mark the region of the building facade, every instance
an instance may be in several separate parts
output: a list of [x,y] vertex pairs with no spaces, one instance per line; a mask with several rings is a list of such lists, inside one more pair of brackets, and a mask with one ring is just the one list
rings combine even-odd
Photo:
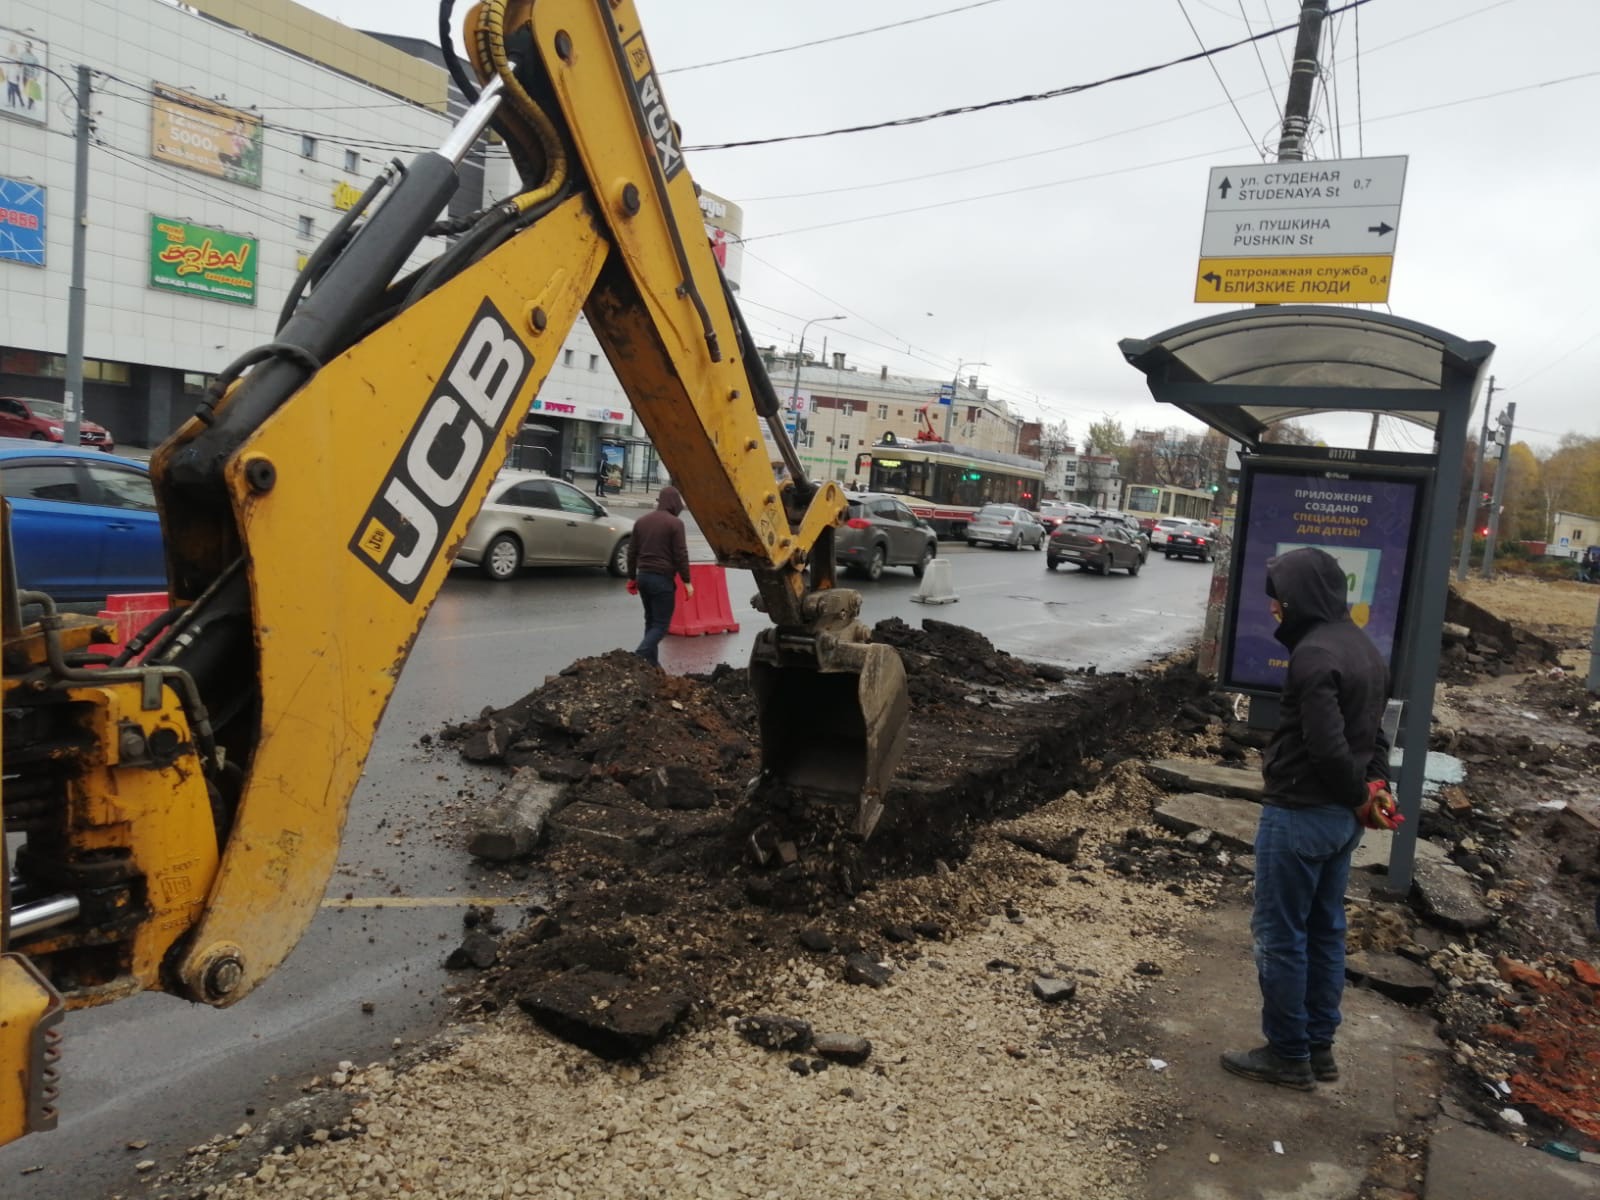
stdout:
[[[0,106],[0,306],[0,394],[60,400],[64,392],[72,247],[77,67],[93,69],[86,240],[83,415],[108,427],[120,444],[153,446],[188,417],[210,377],[243,351],[272,340],[281,310],[305,260],[388,160],[438,145],[449,127],[445,71],[284,0],[194,0],[181,7],[158,0],[11,0],[0,14],[0,65],[34,103]],[[433,257],[443,244],[430,238],[412,261]]]

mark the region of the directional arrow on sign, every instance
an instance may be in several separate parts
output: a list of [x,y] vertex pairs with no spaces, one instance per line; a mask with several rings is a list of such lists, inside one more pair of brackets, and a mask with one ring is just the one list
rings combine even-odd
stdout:
[[1211,283],[1215,290],[1220,290],[1221,277],[1214,272],[1208,272],[1201,277],[1203,281]]
[[1381,236],[1385,235],[1393,231],[1393,227],[1385,222],[1380,222],[1377,226],[1368,226],[1368,232],[1375,233]]
[[1232,186],[1231,181],[1225,176],[1219,184],[1219,194],[1222,199],[1226,199],[1229,190]]

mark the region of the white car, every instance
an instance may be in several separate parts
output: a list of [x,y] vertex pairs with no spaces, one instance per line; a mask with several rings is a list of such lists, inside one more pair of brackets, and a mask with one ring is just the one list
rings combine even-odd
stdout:
[[539,472],[504,470],[497,474],[481,511],[473,521],[457,558],[476,566],[490,579],[501,583],[514,577],[522,566],[603,566],[617,578],[625,575],[633,521],[610,514],[605,507],[575,487]]

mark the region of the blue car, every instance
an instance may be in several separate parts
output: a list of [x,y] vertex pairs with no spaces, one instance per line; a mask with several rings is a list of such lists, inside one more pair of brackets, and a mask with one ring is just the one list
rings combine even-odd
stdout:
[[11,540],[19,588],[45,592],[61,603],[102,602],[109,594],[165,592],[167,587],[163,543],[153,490],[145,463],[96,450],[61,447],[24,439],[0,438],[0,489],[11,507]]

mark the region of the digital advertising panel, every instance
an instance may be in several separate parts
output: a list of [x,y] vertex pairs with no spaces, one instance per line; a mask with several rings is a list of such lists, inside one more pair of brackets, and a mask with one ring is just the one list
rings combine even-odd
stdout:
[[1268,559],[1309,545],[1331,553],[1345,572],[1351,619],[1368,634],[1394,671],[1404,627],[1412,548],[1416,543],[1425,499],[1424,478],[1420,473],[1357,467],[1335,471],[1297,464],[1247,463],[1235,542],[1221,685],[1242,692],[1268,694],[1282,690],[1290,651],[1274,637],[1277,626],[1265,591]]
[[152,158],[245,186],[261,187],[263,122],[258,114],[223,104],[157,82],[152,85]]
[[255,304],[257,239],[152,215],[150,258],[152,288],[247,305]]

